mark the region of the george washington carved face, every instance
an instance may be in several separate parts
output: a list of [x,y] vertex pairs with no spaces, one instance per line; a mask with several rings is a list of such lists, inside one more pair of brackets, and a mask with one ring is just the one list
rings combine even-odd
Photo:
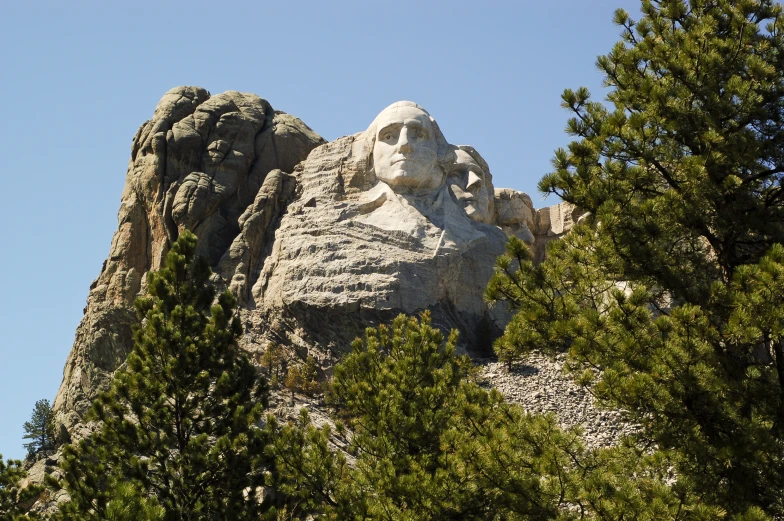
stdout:
[[439,148],[437,137],[438,130],[431,118],[425,111],[412,103],[398,102],[383,110],[374,122],[374,141],[372,153],[375,175],[377,179],[386,183],[396,191],[422,192],[434,189],[442,185],[444,181],[444,174],[437,164]]

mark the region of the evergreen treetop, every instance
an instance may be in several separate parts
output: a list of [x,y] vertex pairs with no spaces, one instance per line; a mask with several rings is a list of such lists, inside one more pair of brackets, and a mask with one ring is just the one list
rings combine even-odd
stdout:
[[590,213],[564,240],[549,244],[546,261],[535,267],[522,244],[512,240],[487,291],[490,300],[508,300],[519,310],[495,348],[509,362],[530,350],[568,350],[570,366],[604,403],[625,409],[643,427],[637,443],[657,448],[673,464],[679,486],[689,488],[698,500],[736,515],[784,517],[784,338],[784,285],[784,193],[781,186],[784,173],[784,46],[782,6],[767,0],[643,0],[641,20],[635,22],[622,10],[615,17],[624,39],[597,62],[610,89],[609,106],[591,101],[586,88],[563,93],[564,106],[574,114],[567,127],[574,140],[567,149],[555,151],[554,171],[543,178],[539,186]]
[[24,445],[28,452],[28,457],[34,457],[40,453],[47,451],[52,451],[55,449],[53,415],[51,405],[47,399],[43,399],[36,402],[30,420],[23,424],[25,434],[22,438],[32,440]]
[[[102,519],[123,505],[110,502],[123,493],[134,504],[151,495],[165,512],[163,520],[229,520],[256,519],[261,505],[253,490],[263,481],[255,466],[263,452],[262,431],[257,427],[266,399],[266,384],[234,342],[240,331],[235,299],[228,291],[215,298],[215,288],[209,283],[210,269],[205,259],[195,257],[196,237],[186,230],[172,246],[163,269],[148,276],[149,295],[135,302],[140,321],[134,332],[134,347],[124,367],[117,371],[108,391],[101,393],[92,406],[91,416],[101,422],[101,429],[75,446],[68,446],[64,452],[64,483],[72,499],[60,509],[63,519]],[[118,486],[130,482],[135,488],[119,494]],[[136,499],[134,489],[143,494]],[[147,505],[154,512],[158,506]]]

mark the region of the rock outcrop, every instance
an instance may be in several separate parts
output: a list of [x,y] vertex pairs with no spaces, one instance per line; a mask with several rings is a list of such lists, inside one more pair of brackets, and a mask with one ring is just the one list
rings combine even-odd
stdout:
[[314,151],[296,172],[302,194],[281,221],[273,248],[258,279],[251,282],[250,299],[266,317],[288,317],[291,326],[307,334],[306,343],[316,343],[331,348],[345,346],[368,325],[389,319],[401,312],[412,314],[429,308],[436,324],[445,329],[459,328],[465,349],[472,351],[490,348],[477,336],[477,328],[501,330],[506,320],[492,315],[481,297],[491,274],[495,258],[503,252],[506,236],[495,226],[472,221],[452,201],[446,188],[424,195],[394,192],[387,186],[381,187],[363,173],[363,135],[343,137]]
[[490,310],[482,298],[497,256],[503,253],[507,235],[515,235],[533,246],[540,258],[540,245],[567,232],[578,214],[566,204],[536,211],[527,195],[507,189],[494,190],[488,165],[473,147],[449,145],[434,119],[418,105],[403,101],[384,109],[365,131],[327,143],[297,118],[276,110],[258,96],[233,91],[213,96],[202,88],[182,87],[170,90],[135,136],[111,252],[89,293],[85,315],[78,329],[54,406],[60,441],[78,438],[90,431],[82,419],[85,410],[132,348],[133,300],[145,291],[147,273],[160,267],[170,245],[184,228],[199,236],[199,253],[210,260],[217,286],[229,288],[238,296],[244,331],[239,345],[253,355],[261,354],[271,341],[285,346],[298,357],[314,353],[328,373],[332,358],[366,327],[404,313],[432,312],[434,325],[461,331],[461,348],[474,355],[485,356],[509,317],[502,305]]
[[[118,218],[118,228],[113,238],[109,255],[98,277],[91,286],[84,317],[77,330],[74,345],[65,366],[63,382],[54,403],[61,441],[68,439],[97,392],[126,357],[132,346],[131,325],[135,319],[132,303],[137,294],[144,291],[146,272],[159,268],[171,243],[182,229],[191,229],[200,236],[199,251],[215,264],[224,256],[243,226],[253,228],[242,216],[262,196],[262,187],[274,184],[269,173],[275,169],[290,171],[324,140],[297,118],[273,109],[267,101],[255,95],[230,91],[213,97],[203,88],[180,87],[170,90],[159,102],[152,119],[142,125],[134,138]],[[270,205],[268,212],[279,211],[281,206]]]
[[577,223],[584,212],[570,203],[564,202],[537,210],[533,207],[530,197],[525,193],[506,188],[495,189],[495,218],[494,223],[498,226],[509,236],[515,236],[530,246],[536,262],[541,262],[544,258],[547,244],[553,240],[560,238],[571,229]]
[[540,262],[544,259],[547,245],[550,242],[559,238],[568,233],[586,212],[569,203],[563,202],[558,204],[540,209],[536,213],[536,240],[534,244],[533,251],[535,261]]
[[495,189],[495,222],[508,236],[515,236],[530,246],[536,243],[536,239],[534,233],[539,231],[537,215],[529,196],[525,193],[506,188]]

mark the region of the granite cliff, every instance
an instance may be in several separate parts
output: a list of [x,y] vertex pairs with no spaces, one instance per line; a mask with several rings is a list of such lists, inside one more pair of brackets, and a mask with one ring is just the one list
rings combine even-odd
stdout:
[[438,327],[460,329],[463,351],[479,357],[489,354],[489,342],[502,331],[508,316],[504,309],[489,309],[481,296],[508,235],[516,235],[531,245],[539,259],[547,242],[570,230],[577,213],[566,204],[535,210],[528,195],[509,189],[494,189],[488,165],[473,147],[450,145],[434,120],[421,106],[401,101],[382,111],[367,130],[328,143],[298,118],[273,109],[267,101],[255,95],[231,91],[213,96],[200,87],[178,87],[166,93],[134,138],[115,232],[108,256],[97,279],[91,285],[84,316],[78,328],[54,405],[60,442],[83,436],[83,413],[132,348],[133,299],[145,290],[146,273],[159,267],[171,243],[184,228],[199,235],[199,250],[213,265],[215,284],[232,289],[239,298],[244,329],[241,346],[256,357],[272,342],[286,346],[293,356],[314,355],[327,374],[336,355],[365,327],[397,315],[430,309]]

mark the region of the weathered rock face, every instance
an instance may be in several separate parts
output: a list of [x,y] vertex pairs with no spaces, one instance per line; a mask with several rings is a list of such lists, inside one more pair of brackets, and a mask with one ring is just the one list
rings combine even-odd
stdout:
[[461,331],[461,348],[474,355],[489,354],[490,344],[509,318],[502,306],[490,310],[482,298],[497,256],[503,253],[507,235],[516,235],[537,249],[539,245],[567,231],[574,219],[570,208],[534,210],[527,195],[507,189],[494,190],[488,165],[471,146],[451,146],[427,111],[409,101],[390,105],[362,132],[327,143],[295,117],[273,110],[266,101],[252,94],[229,92],[213,96],[201,88],[181,87],[168,92],[135,137],[119,214],[119,223],[107,261],[93,285],[54,406],[62,440],[83,435],[83,412],[132,348],[133,299],[145,290],[146,273],[161,266],[169,247],[184,228],[199,235],[199,252],[210,260],[218,286],[231,288],[239,299],[245,332],[239,344],[251,353],[261,353],[272,340],[302,355],[310,351],[324,358],[347,347],[364,328],[403,313],[431,312],[435,326]]
[[536,239],[534,232],[538,231],[537,213],[533,206],[530,198],[527,194],[506,188],[495,189],[495,222],[508,236],[516,236],[528,245],[533,245]]
[[536,213],[536,240],[534,244],[533,251],[535,261],[540,262],[545,258],[545,250],[548,243],[561,237],[570,231],[585,213],[584,211],[569,203],[563,202],[558,204],[540,209]]
[[[445,185],[431,192],[398,194],[364,172],[362,134],[339,139],[314,151],[296,172],[302,193],[281,221],[272,250],[256,280],[248,280],[248,299],[265,316],[290,318],[290,328],[305,331],[304,343],[318,343],[325,347],[344,347],[368,325],[388,319],[401,312],[410,313],[431,309],[435,323],[445,329],[459,328],[464,347],[472,351],[487,349],[488,334],[483,345],[476,331],[501,331],[506,318],[490,314],[482,296],[496,257],[503,252],[506,236],[495,226],[472,221],[452,200]],[[245,279],[241,276],[234,288],[241,293]]]
[[506,188],[495,189],[495,218],[494,223],[498,226],[509,236],[516,236],[531,247],[535,262],[540,262],[544,259],[546,247],[548,243],[563,236],[577,223],[584,212],[573,205],[564,202],[537,210],[533,206],[530,198],[527,194]]
[[[64,428],[60,434],[67,439],[67,430],[77,425],[98,390],[125,358],[132,346],[131,325],[135,319],[132,303],[136,295],[144,289],[146,272],[159,268],[170,245],[182,229],[191,229],[201,237],[200,252],[216,264],[224,255],[245,223],[240,216],[261,197],[262,188],[273,169],[290,171],[324,140],[295,117],[273,110],[268,102],[256,96],[232,91],[213,96],[202,88],[180,87],[170,90],[160,101],[151,120],[142,125],[134,138],[118,219],[119,225],[100,275],[92,284],[84,317],[76,332],[75,343],[66,363],[63,382],[54,403],[57,419]],[[279,206],[270,205],[268,212],[280,210]]]

